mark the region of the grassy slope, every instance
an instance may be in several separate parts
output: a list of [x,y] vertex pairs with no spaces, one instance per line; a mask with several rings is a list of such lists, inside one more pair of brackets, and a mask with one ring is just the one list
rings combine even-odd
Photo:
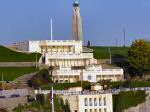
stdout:
[[6,82],[6,80],[10,81],[14,80],[16,78],[29,73],[34,73],[32,72],[39,71],[34,68],[36,67],[17,67],[19,68],[15,67],[3,67],[5,68],[0,68],[0,81],[2,77],[2,73],[3,75],[3,77]]
[[145,91],[137,91],[135,92],[132,91],[128,92],[121,92],[121,93],[117,95],[113,95],[114,107],[114,112],[123,112],[124,109],[127,109],[131,107],[137,106],[137,105],[142,103],[146,101],[145,100],[146,96]]
[[115,57],[119,55],[126,57],[127,55],[128,47],[123,48],[125,47],[107,47],[95,46],[91,46],[90,48],[94,50],[94,58],[99,59],[109,59],[109,48],[110,48],[112,57]]
[[[1,46],[0,47],[0,62],[34,62],[36,59],[36,54],[34,53],[29,53],[31,54],[24,53],[13,51],[5,47]],[[39,54],[37,55],[38,59],[40,58],[41,54]]]

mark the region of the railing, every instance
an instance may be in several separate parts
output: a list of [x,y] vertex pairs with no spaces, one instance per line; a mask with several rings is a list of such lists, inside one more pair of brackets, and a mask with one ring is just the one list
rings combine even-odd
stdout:
[[76,54],[78,53],[68,54],[70,53],[62,54],[64,53],[60,54],[55,53],[53,54],[47,54],[47,58],[51,58],[49,59],[56,58],[54,59],[59,58],[66,59],[66,58],[70,59],[75,58],[75,59],[80,58],[80,59],[83,58],[93,58],[93,54],[91,53],[82,53]]
[[[119,94],[119,92],[135,91],[139,90],[143,90],[147,92],[150,92],[150,87],[140,87],[138,88],[128,88],[114,89],[103,90],[97,91],[77,91],[63,90],[54,90],[53,93],[55,94],[70,95],[92,95],[107,94]],[[35,90],[35,94],[49,94],[51,91],[52,90]]]

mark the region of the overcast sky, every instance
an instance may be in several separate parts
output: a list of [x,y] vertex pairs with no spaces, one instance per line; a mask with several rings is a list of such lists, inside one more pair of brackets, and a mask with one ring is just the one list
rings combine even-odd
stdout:
[[[80,0],[80,4],[81,14],[83,21],[83,30],[84,44],[90,39],[92,45],[106,46],[111,45],[116,45],[116,37],[118,41],[118,45],[123,45],[123,28],[126,28],[126,45],[130,45],[133,40],[141,38],[150,39],[150,0]],[[54,18],[53,19],[53,23],[54,39],[72,39],[72,22],[73,8],[72,6],[73,0],[0,0],[0,44],[8,44],[13,43],[18,41],[29,40],[50,39],[50,17]]]

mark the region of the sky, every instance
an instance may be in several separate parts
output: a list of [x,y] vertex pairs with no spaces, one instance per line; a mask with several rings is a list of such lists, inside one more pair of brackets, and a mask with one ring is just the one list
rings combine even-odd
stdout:
[[[83,20],[83,33],[84,43],[86,44],[89,39],[92,45],[103,46],[115,46],[117,41],[118,46],[123,46],[123,28],[127,29],[126,30],[126,45],[130,46],[133,40],[142,38],[150,40],[150,0],[79,0],[80,4],[81,15]],[[56,40],[67,40],[65,39],[72,40],[72,25],[73,5],[72,7],[73,0],[0,0],[0,44],[11,44],[15,42],[27,40],[41,40],[50,39],[50,18],[53,17],[53,38]]]

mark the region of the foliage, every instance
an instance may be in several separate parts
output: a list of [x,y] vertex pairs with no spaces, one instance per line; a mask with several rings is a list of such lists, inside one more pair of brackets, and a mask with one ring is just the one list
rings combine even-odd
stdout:
[[2,75],[3,73],[3,77],[4,81],[8,81],[6,80],[11,81],[12,81],[17,78],[23,75],[31,73],[38,71],[39,70],[34,67],[0,67],[0,80],[2,80],[1,77],[2,79]]
[[131,91],[127,92],[121,92],[117,95],[113,95],[113,102],[114,100],[113,104],[114,102],[113,108],[114,106],[114,112],[123,112],[124,109],[127,109],[134,106],[138,106],[137,105],[142,103],[146,101],[145,100],[146,96],[145,91]]
[[136,40],[132,43],[131,47],[128,52],[128,61],[130,66],[130,70],[132,70],[132,73],[135,74],[140,74],[140,75],[148,71],[150,71],[150,43],[148,41],[140,39],[141,40]]
[[[51,112],[52,108],[50,101],[50,97],[49,95],[45,95],[39,94],[41,95],[37,95],[37,100],[35,101],[22,106],[23,105],[20,105],[16,108],[12,111],[14,112],[23,112],[24,110],[28,111],[37,112]],[[70,109],[70,108],[69,104],[67,100],[64,102],[60,96],[56,96],[55,94],[54,99],[54,108],[56,112],[71,112]]]
[[[57,83],[53,84],[53,88],[56,90],[62,90],[67,89],[71,87],[81,87],[82,84],[83,89],[90,89],[90,83],[86,81],[81,82],[83,83],[79,82],[71,83]],[[50,85],[45,85],[41,87],[43,88],[41,89],[50,89]]]
[[37,88],[43,85],[48,84],[51,82],[50,76],[49,75],[49,71],[46,69],[44,69],[40,71],[35,75],[31,78],[30,83],[31,86]]
[[88,39],[87,46],[88,47],[92,46],[91,45],[89,40]]
[[[9,49],[3,46],[0,46],[0,62],[35,62],[36,58],[36,54],[34,53],[27,53],[17,52]],[[37,58],[38,60],[41,56],[41,54],[37,53]]]
[[150,81],[127,81],[121,82],[122,81],[118,82],[110,82],[110,84],[112,87],[113,88],[118,88],[122,87],[126,88],[130,88],[143,87],[150,87]]
[[[127,53],[129,48],[128,47],[108,47],[94,46],[90,46],[92,47],[88,47],[94,50],[94,58],[97,59],[109,59],[110,58],[109,49],[110,48],[112,57],[120,58],[125,57],[127,57]],[[119,57],[116,57],[117,56]]]

